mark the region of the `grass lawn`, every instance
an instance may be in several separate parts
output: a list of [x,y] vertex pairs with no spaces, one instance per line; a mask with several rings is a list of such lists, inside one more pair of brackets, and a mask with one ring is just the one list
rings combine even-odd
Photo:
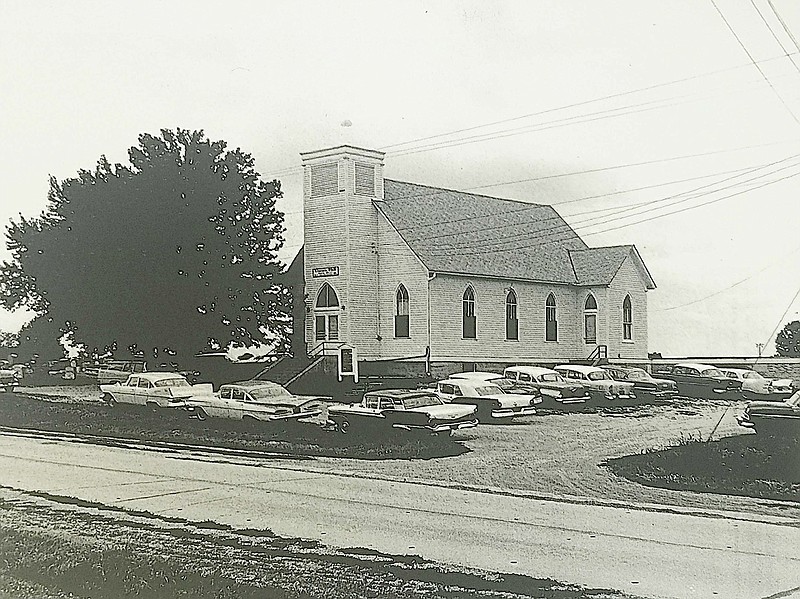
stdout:
[[608,460],[605,465],[615,474],[646,485],[671,489],[719,493],[777,500],[800,501],[800,441],[796,435],[785,434],[767,435],[760,433],[727,437],[717,441],[704,442],[695,437],[688,437],[675,447]]

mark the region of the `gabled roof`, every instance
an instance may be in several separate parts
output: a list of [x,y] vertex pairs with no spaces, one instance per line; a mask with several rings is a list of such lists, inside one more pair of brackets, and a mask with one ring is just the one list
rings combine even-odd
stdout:
[[609,285],[627,257],[631,256],[648,289],[655,289],[655,283],[633,245],[590,248],[551,206],[518,201],[386,179],[384,179],[384,200],[376,200],[375,204],[429,271],[576,285],[596,286]]
[[626,259],[630,257],[645,283],[646,289],[654,289],[656,285],[634,245],[620,245],[576,250],[571,250],[570,255],[579,285],[594,286],[609,285]]
[[528,203],[386,179],[384,183],[384,199],[374,203],[430,271],[571,284],[578,282],[567,250],[588,249],[585,243],[551,206]]

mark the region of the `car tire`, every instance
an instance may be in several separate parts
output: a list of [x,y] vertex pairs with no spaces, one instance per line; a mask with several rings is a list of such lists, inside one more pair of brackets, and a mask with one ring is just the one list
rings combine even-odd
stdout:
[[252,416],[244,415],[242,418],[242,426],[245,428],[255,430],[262,421]]
[[351,429],[351,425],[348,419],[343,419],[337,423],[337,430],[342,434],[347,434]]
[[153,402],[148,402],[146,403],[146,407],[152,414],[156,414],[158,413],[160,409],[159,405]]
[[117,404],[116,400],[114,398],[111,394],[107,393],[105,393],[101,399],[107,406],[112,408],[116,406]]
[[196,420],[201,421],[201,422],[206,420],[208,416],[207,415],[203,409],[198,408],[194,412],[194,416]]

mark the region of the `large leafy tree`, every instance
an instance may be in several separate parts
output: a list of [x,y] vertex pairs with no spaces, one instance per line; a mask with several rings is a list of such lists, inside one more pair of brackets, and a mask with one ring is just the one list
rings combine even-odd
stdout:
[[778,334],[776,338],[776,348],[778,356],[785,357],[800,357],[800,321],[792,321],[785,325],[783,329]]
[[281,192],[278,180],[264,182],[255,170],[253,157],[239,149],[227,151],[225,142],[208,140],[202,131],[162,130],[159,136],[143,134],[129,152],[130,165],[111,164],[102,156],[94,170],[81,170],[76,177],[61,181],[51,178],[46,210],[38,218],[13,220],[6,230],[7,244],[13,258],[0,266],[0,292],[6,309],[28,307],[39,316],[21,334],[21,343],[67,334],[90,352],[110,349],[119,354],[128,351],[179,362],[200,350],[225,348],[232,344],[268,343],[280,351],[285,349],[289,324],[290,297],[278,281],[281,269],[276,253],[283,243],[283,214],[275,208]]

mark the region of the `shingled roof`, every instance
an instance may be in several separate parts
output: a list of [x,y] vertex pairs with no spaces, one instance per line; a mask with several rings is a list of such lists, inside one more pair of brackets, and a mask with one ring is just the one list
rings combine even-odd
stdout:
[[375,204],[427,268],[432,271],[520,280],[585,285],[608,285],[624,260],[635,248],[631,246],[618,246],[607,248],[590,248],[551,206],[517,201],[385,179],[383,200],[376,200]]
[[569,254],[572,262],[578,284],[587,286],[606,285],[610,283],[626,259],[631,256],[636,266],[642,274],[647,288],[651,289],[655,288],[655,284],[634,245],[620,245],[576,250],[571,250]]

